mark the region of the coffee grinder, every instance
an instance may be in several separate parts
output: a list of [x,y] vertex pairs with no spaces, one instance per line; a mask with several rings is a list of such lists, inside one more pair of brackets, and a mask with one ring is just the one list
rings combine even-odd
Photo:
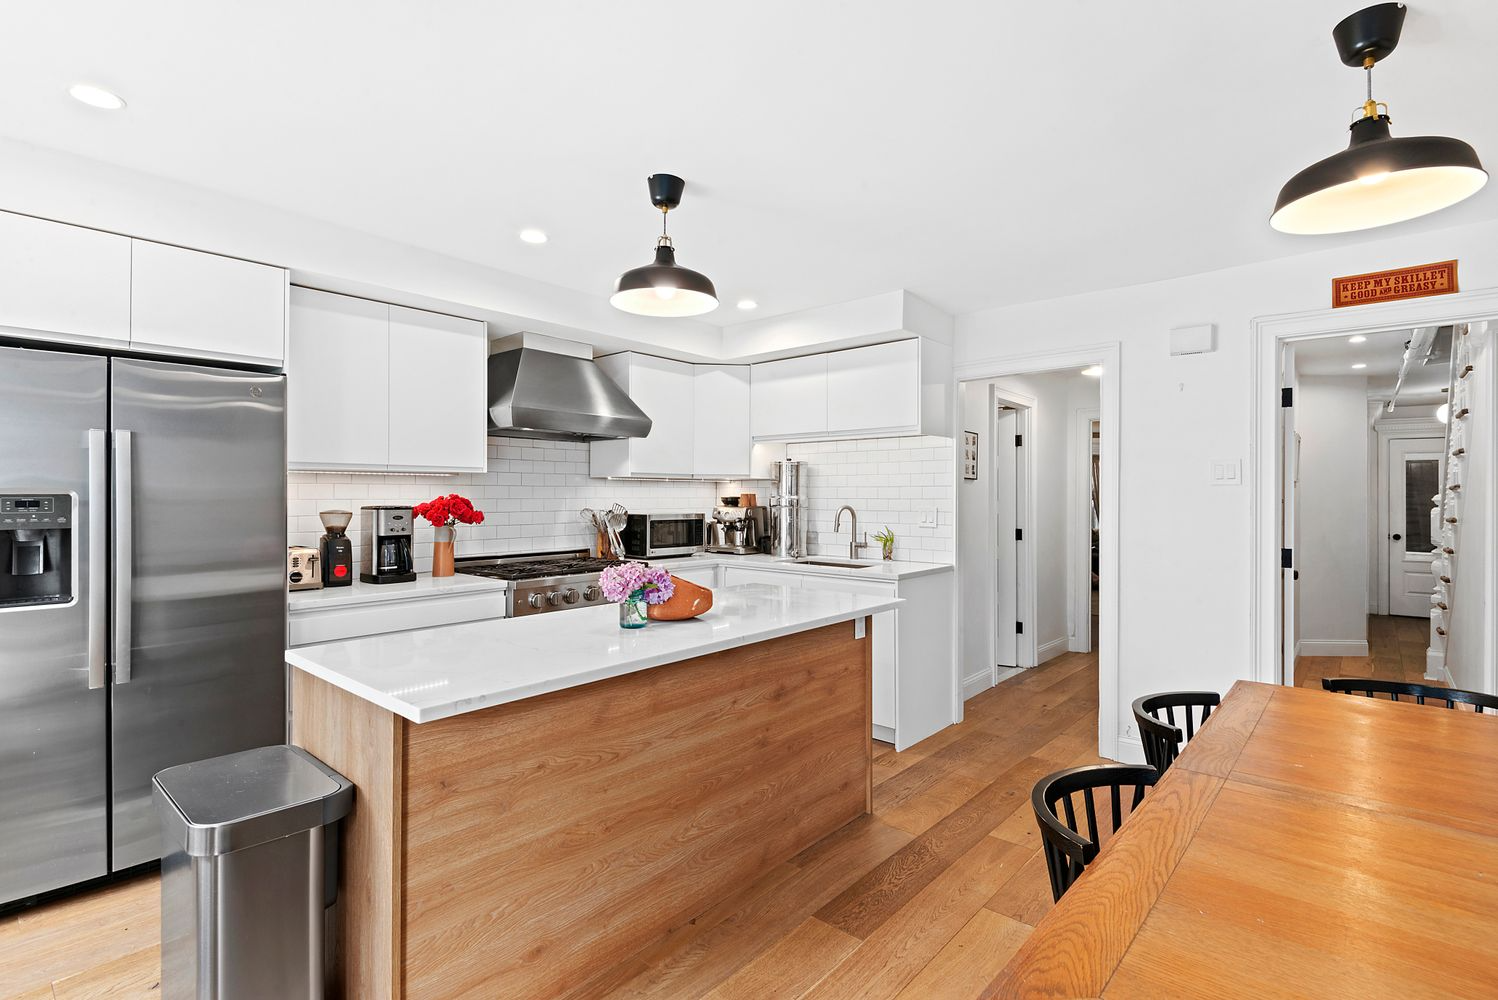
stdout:
[[382,584],[412,582],[417,579],[412,551],[413,535],[413,512],[410,506],[373,505],[361,507],[362,561],[370,570],[359,574],[361,581],[373,584]]
[[320,511],[319,516],[325,528],[325,534],[319,539],[318,558],[323,587],[351,586],[354,578],[354,569],[352,544],[345,532],[353,516],[352,511],[342,510]]

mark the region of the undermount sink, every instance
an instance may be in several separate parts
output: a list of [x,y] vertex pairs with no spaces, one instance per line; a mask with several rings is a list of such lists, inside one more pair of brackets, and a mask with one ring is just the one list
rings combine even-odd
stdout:
[[786,561],[801,565],[805,565],[840,568],[863,569],[877,568],[880,564],[847,560],[842,560],[830,558],[800,558]]

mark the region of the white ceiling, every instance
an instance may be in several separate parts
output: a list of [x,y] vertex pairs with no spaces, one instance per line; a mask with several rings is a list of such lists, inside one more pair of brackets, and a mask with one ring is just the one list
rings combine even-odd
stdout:
[[[1023,5],[974,0],[716,3],[557,3],[262,0],[256,4],[86,1],[8,4],[0,11],[0,135],[166,176],[604,297],[618,272],[648,261],[659,219],[646,200],[645,175],[664,170],[687,178],[686,200],[672,221],[680,262],[712,276],[726,305],[707,319],[726,324],[749,318],[731,305],[745,295],[762,303],[756,317],[905,288],[951,312],[1160,279],[1309,251],[1366,237],[1286,237],[1265,223],[1279,186],[1296,170],[1342,147],[1363,80],[1336,59],[1329,28],[1360,0],[1266,0],[1246,6],[1169,0],[1144,5],[1065,0]],[[1376,72],[1376,97],[1391,104],[1396,134],[1456,134],[1498,164],[1498,117],[1490,113],[1492,39],[1498,36],[1498,2],[1449,0],[1411,8],[1400,50]],[[1498,217],[1496,184],[1467,203],[1402,228],[1426,230]],[[81,79],[115,89],[130,105],[113,115],[75,104],[64,91]],[[533,225],[551,234],[546,246],[521,244],[515,233]]]
[[[1371,394],[1387,396],[1394,388],[1406,345],[1414,331],[1404,330],[1368,334],[1363,343],[1353,344],[1347,336],[1326,337],[1295,342],[1295,368],[1298,375],[1324,376],[1367,377]],[[1440,402],[1449,385],[1450,371],[1448,363],[1412,366],[1399,390],[1399,402],[1411,404]],[[1366,365],[1365,369],[1351,369],[1354,362]]]

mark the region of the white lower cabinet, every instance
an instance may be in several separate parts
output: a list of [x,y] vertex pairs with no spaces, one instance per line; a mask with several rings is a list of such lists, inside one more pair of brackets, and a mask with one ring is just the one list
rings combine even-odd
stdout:
[[669,571],[672,575],[710,590],[719,586],[718,579],[718,570],[716,566],[683,567],[679,568],[671,566],[669,562],[664,560],[653,564]]
[[801,587],[803,578],[798,573],[756,569],[736,566],[725,566],[723,570],[723,586],[758,583],[789,587]]

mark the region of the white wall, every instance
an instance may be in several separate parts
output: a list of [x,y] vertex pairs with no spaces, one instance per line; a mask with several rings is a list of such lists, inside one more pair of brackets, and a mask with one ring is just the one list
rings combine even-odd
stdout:
[[[966,554],[994,552],[995,538],[989,500],[994,489],[993,443],[990,437],[993,427],[990,405],[990,382],[966,382],[959,385],[959,432],[974,431],[979,434],[978,478],[974,480],[957,480],[958,508],[957,542]],[[968,692],[967,680],[984,674],[983,686],[988,686],[996,660],[995,649],[996,619],[993,560],[965,557],[958,566],[960,615],[958,633],[959,676]]]
[[1367,654],[1369,481],[1369,446],[1367,378],[1299,375],[1296,402],[1296,428],[1301,437],[1296,567],[1300,570],[1297,623],[1301,655],[1363,656]]
[[[840,532],[832,531],[836,510],[847,503],[857,511],[860,535],[867,532],[870,538],[887,525],[896,535],[894,558],[901,561],[953,563],[954,557],[954,443],[950,437],[904,437],[792,443],[787,446],[787,458],[809,463],[803,490],[803,506],[813,538],[807,544],[812,554],[847,557],[850,534],[846,517]],[[935,512],[936,525],[921,525],[923,513]],[[860,551],[859,558],[879,558],[878,548]],[[769,483],[758,489],[761,503],[769,500]]]
[[[1246,460],[1250,427],[1250,321],[1259,316],[1327,308],[1331,277],[1459,257],[1463,284],[1469,289],[1498,286],[1498,222],[1432,232],[1390,236],[1325,250],[1315,239],[1284,237],[1285,252],[1315,251],[1263,263],[1154,283],[984,311],[958,318],[957,364],[961,365],[1120,341],[1120,597],[1118,727],[1127,732],[1130,700],[1150,691],[1203,688],[1226,691],[1236,679],[1250,677],[1250,468]],[[1217,350],[1210,354],[1171,358],[1167,353],[1170,328],[1195,323],[1217,324]],[[1244,459],[1245,486],[1224,487],[1207,484],[1210,459]]]
[[1494,390],[1498,353],[1493,322],[1471,325],[1473,371],[1465,389],[1469,416],[1463,419],[1461,430],[1466,450],[1459,462],[1462,488],[1454,542],[1453,581],[1446,664],[1455,687],[1495,693],[1494,660],[1498,595],[1493,588],[1498,581],[1498,548],[1495,544],[1495,523],[1494,468],[1495,428],[1498,424],[1498,396]]

